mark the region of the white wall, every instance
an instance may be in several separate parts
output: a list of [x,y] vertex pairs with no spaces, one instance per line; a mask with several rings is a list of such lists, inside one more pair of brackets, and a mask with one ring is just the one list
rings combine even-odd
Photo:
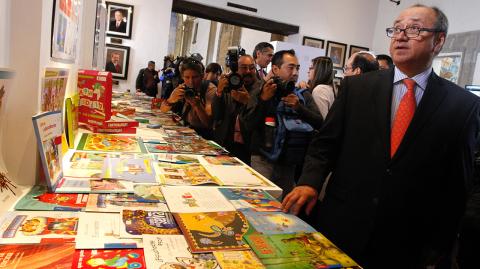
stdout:
[[426,5],[433,5],[439,7],[446,15],[449,20],[449,33],[457,33],[478,30],[480,29],[480,20],[478,16],[480,8],[480,1],[476,0],[462,0],[458,1],[444,0],[402,0],[400,6],[387,1],[380,1],[378,5],[378,18],[374,29],[373,50],[377,53],[384,53],[389,54],[388,51],[390,39],[385,35],[385,28],[390,27],[395,19],[402,10],[414,4],[420,3]]
[[242,31],[240,45],[245,49],[246,53],[253,56],[252,54],[255,47],[259,42],[270,42],[271,37],[271,33],[264,32],[246,28],[242,28]]
[[[148,61],[152,60],[156,62],[156,69],[160,69],[163,65],[163,57],[167,55],[168,49],[168,37],[169,33],[172,4],[172,0],[138,0],[132,1],[122,0],[118,0],[114,2],[134,5],[132,36],[132,39],[124,39],[121,45],[130,47],[129,70],[127,80],[120,80],[119,86],[114,86],[114,90],[124,90],[128,89],[135,90],[135,83],[136,77],[140,69],[147,67]],[[107,43],[109,42],[109,38],[107,38]]]
[[10,1],[5,0],[1,0],[3,1],[0,1],[0,67],[5,67],[8,65],[9,61],[9,44],[8,44],[10,21],[10,11],[9,13],[10,7]]
[[[195,18],[194,26],[192,30],[193,32],[195,29],[195,23],[198,23],[197,37],[196,42],[195,44],[191,44],[189,55],[195,53],[199,53],[203,58],[202,62],[205,66],[207,64],[206,59],[208,47],[209,35],[211,22],[212,21],[199,18],[197,18],[196,20]],[[193,34],[192,36],[192,42],[193,40]]]

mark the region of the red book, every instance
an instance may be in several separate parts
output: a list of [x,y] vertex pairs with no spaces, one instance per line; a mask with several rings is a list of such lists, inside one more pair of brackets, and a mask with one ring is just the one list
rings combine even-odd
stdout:
[[87,250],[76,250],[71,268],[80,268],[84,269],[91,268],[146,268],[144,257],[144,253],[143,249],[109,249]]
[[62,268],[71,268],[72,263],[75,250],[75,243],[68,243],[60,241],[56,242],[52,241],[50,242],[35,244],[9,245],[2,245],[0,248],[0,268],[30,269],[33,268],[43,269]]
[[112,76],[110,72],[106,72],[91,70],[80,70],[78,73],[78,81],[77,85],[79,94],[79,105],[78,109],[79,113],[79,122],[102,127],[104,122],[110,119],[111,115],[112,85]]

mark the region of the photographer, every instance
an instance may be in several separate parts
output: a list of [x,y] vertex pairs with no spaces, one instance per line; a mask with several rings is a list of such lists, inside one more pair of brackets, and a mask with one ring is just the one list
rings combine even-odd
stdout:
[[[237,54],[228,56],[234,58],[226,61],[231,63],[229,68],[233,71],[230,74],[221,76],[212,107],[214,119],[214,133],[215,141],[226,148],[235,156],[250,166],[251,151],[250,150],[251,132],[245,127],[244,116],[245,108],[250,99],[250,92],[260,89],[260,82],[256,78],[256,71],[253,58],[249,55],[242,55]],[[240,85],[231,85],[232,74],[240,76],[241,80]]]
[[212,83],[206,84],[202,84],[203,70],[203,65],[194,59],[189,58],[182,62],[180,69],[182,78],[184,82],[175,88],[169,98],[162,103],[161,110],[163,112],[173,111],[180,114],[186,126],[193,128],[200,135],[206,139],[212,139],[212,115],[211,106],[213,98],[215,94],[216,88]]
[[[282,189],[284,194],[289,193],[300,175],[304,157],[314,131],[320,128],[323,119],[309,91],[296,88],[295,83],[298,78],[298,71],[299,67],[298,60],[293,49],[276,52],[272,59],[272,71],[275,77],[264,84],[260,92],[252,93],[250,100],[245,110],[245,120],[248,129],[254,129],[260,127],[260,137],[265,137],[264,141],[259,141],[261,145],[260,156],[252,156],[252,167],[256,170],[262,171],[265,176],[270,179]],[[273,118],[275,127],[272,137],[267,135],[265,122],[268,118]]]

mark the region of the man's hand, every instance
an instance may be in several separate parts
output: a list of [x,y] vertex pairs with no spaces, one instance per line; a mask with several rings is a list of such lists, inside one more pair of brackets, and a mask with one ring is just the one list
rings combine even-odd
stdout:
[[275,94],[277,87],[277,86],[273,81],[273,79],[270,79],[264,84],[260,95],[260,99],[264,100],[262,101],[267,101],[271,99]]
[[231,93],[232,98],[236,101],[240,103],[245,105],[248,104],[249,100],[250,100],[250,96],[248,92],[243,85],[242,87],[237,90],[232,90]]
[[225,74],[221,76],[219,80],[216,92],[216,95],[219,97],[221,97],[224,89],[228,86],[228,78]]
[[282,101],[289,107],[294,108],[292,109],[297,110],[300,105],[299,98],[294,94],[292,93],[287,96],[282,98]]
[[176,103],[182,99],[183,99],[185,95],[184,84],[182,84],[173,90],[169,98],[168,97],[168,102],[171,103]]
[[298,186],[293,189],[283,200],[282,204],[283,212],[287,213],[290,211],[293,215],[298,215],[301,209],[306,202],[307,204],[305,211],[308,216],[310,214],[318,199],[318,192],[312,187],[305,185],[301,185],[303,186]]

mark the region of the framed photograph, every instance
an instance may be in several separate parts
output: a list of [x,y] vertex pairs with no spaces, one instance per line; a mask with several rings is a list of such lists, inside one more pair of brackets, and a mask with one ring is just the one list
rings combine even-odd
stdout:
[[343,68],[345,61],[347,46],[347,44],[332,41],[328,41],[327,44],[327,49],[326,56],[331,58],[333,63],[333,67],[339,68]]
[[128,5],[117,3],[107,1],[106,4],[108,24],[107,25],[107,36],[119,37],[122,38],[131,39],[134,5]]
[[322,39],[313,38],[313,37],[304,36],[302,45],[309,46],[317,48],[319,48],[323,49],[324,47],[324,40]]
[[54,60],[66,63],[74,63],[77,55],[77,47],[79,32],[79,26],[82,15],[80,11],[82,10],[81,1],[58,0],[53,1],[53,16],[51,30],[51,42],[50,55]]
[[110,44],[106,44],[105,61],[105,71],[108,71],[112,73],[112,77],[117,79],[126,80],[128,76],[129,56],[130,52],[130,48],[125,46],[116,45]]
[[364,51],[369,51],[369,48],[365,47],[356,46],[354,45],[350,45],[349,51],[349,55],[348,57],[349,59],[351,55],[357,52]]
[[461,69],[462,57],[462,52],[454,52],[452,53],[441,53],[433,59],[432,66],[435,73],[441,77],[446,79],[454,83],[458,83],[458,81]]

